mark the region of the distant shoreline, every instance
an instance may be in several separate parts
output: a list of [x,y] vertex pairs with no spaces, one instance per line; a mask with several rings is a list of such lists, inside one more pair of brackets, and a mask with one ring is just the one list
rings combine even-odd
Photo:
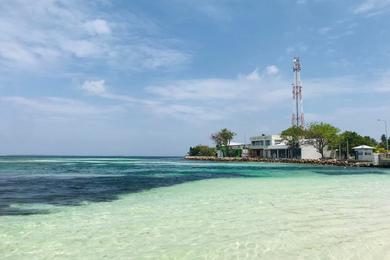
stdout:
[[336,166],[343,167],[379,167],[370,162],[355,162],[343,160],[327,159],[281,159],[256,158],[238,158],[230,157],[220,158],[216,157],[198,156],[185,156],[184,159],[187,160],[203,161],[226,162],[258,162],[281,163],[305,164],[320,165]]

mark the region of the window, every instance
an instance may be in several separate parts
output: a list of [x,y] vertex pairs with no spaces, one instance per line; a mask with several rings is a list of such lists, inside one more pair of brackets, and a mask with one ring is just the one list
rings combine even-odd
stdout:
[[270,140],[266,140],[265,143],[266,146],[270,146],[271,145],[271,141]]
[[264,141],[262,140],[260,141],[252,141],[252,145],[257,146],[264,146]]

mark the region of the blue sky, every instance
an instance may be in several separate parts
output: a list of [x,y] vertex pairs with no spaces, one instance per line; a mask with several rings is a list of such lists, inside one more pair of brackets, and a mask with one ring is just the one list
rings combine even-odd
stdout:
[[258,133],[277,133],[289,126],[292,110],[291,89],[293,56],[300,55],[303,66],[304,106],[307,121],[323,121],[331,123],[343,130],[349,129],[378,138],[384,131],[377,118],[390,119],[390,0],[276,0],[272,1],[242,0],[119,0],[113,1],[49,0],[0,1],[0,154],[147,155],[183,155],[191,144],[210,144],[209,135],[225,126],[239,133],[235,141],[241,142]]

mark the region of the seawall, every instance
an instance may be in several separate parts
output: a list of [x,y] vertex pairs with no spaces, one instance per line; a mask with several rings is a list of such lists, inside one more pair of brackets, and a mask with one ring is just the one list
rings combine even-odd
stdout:
[[238,158],[230,157],[220,158],[216,157],[198,156],[185,156],[186,161],[187,160],[209,161],[222,162],[258,162],[281,163],[289,163],[302,164],[325,165],[333,166],[352,167],[376,167],[373,163],[369,162],[361,162],[341,160],[329,159],[279,159],[257,158]]

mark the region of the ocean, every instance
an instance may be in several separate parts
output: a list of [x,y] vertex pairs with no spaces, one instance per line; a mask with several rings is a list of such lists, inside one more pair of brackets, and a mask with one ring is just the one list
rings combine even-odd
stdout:
[[231,163],[186,161],[180,158],[152,157],[0,157],[0,259],[390,259],[390,170],[373,168],[343,168],[339,167],[268,163]]

